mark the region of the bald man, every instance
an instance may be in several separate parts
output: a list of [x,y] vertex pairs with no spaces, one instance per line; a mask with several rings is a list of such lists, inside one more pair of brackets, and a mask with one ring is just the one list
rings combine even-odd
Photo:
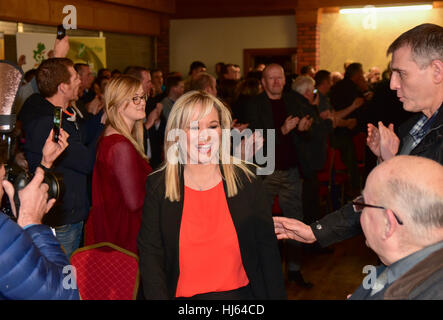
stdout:
[[[433,160],[412,156],[397,156],[385,162],[374,169],[368,177],[362,196],[354,201],[354,210],[361,213],[360,220],[362,228],[366,238],[366,244],[377,254],[384,265],[377,268],[374,275],[368,275],[362,284],[349,299],[443,299],[443,166]],[[372,276],[374,281],[367,281]]]
[[[294,92],[283,92],[285,84],[285,75],[283,67],[277,64],[270,64],[263,70],[261,82],[265,92],[251,98],[245,106],[245,122],[249,124],[249,128],[253,130],[259,129],[270,130],[271,134],[275,133],[275,151],[274,155],[267,154],[268,158],[274,156],[275,169],[271,174],[264,176],[263,182],[268,195],[270,208],[274,200],[277,195],[278,200],[284,216],[303,220],[302,195],[302,183],[297,166],[296,148],[301,146],[300,140],[306,136],[310,136],[309,130],[312,124],[312,119],[300,106]],[[312,284],[305,281],[300,272],[300,246],[291,240],[288,244],[288,279],[295,282],[304,287],[310,288]],[[271,143],[267,140],[263,149],[268,153],[268,147]],[[262,136],[267,137],[269,132],[265,132]]]

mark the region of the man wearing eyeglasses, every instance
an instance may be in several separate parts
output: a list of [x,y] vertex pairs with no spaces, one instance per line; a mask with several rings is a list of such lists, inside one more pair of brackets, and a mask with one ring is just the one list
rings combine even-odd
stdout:
[[383,163],[374,169],[368,177],[362,196],[353,202],[355,210],[361,212],[360,221],[366,239],[366,243],[379,257],[383,265],[377,268],[373,277],[373,281],[365,281],[348,299],[443,299],[443,166],[436,162],[422,157],[406,156],[398,156]]
[[[370,149],[378,158],[379,162],[387,161],[396,155],[414,155],[432,159],[443,165],[443,27],[432,24],[422,24],[404,33],[395,40],[388,49],[388,53],[392,53],[391,70],[392,68],[391,89],[395,90],[406,111],[416,112],[417,114],[399,128],[399,136],[396,135],[392,124],[386,127],[381,123],[376,127],[368,124],[368,137],[367,142]],[[362,233],[358,214],[354,211],[351,203],[336,211],[327,215],[320,220],[308,226],[299,221],[282,217],[274,217],[275,228],[280,230],[279,238],[289,238],[308,243],[318,242],[323,248]]]

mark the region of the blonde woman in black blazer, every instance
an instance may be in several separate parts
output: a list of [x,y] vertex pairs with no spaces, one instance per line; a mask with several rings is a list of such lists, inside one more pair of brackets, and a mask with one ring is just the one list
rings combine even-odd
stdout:
[[[231,116],[226,107],[216,98],[204,92],[192,91],[182,96],[175,104],[168,120],[165,136],[165,163],[160,169],[149,176],[146,185],[146,195],[142,218],[142,224],[138,238],[143,296],[147,299],[175,299],[180,275],[180,254],[179,249],[185,194],[185,186],[202,191],[209,187],[222,182],[228,210],[237,236],[241,260],[248,282],[246,286],[230,291],[201,292],[194,296],[184,298],[199,299],[286,299],[280,256],[272,220],[271,205],[267,199],[260,177],[256,177],[253,172],[255,167],[230,156],[229,151]],[[200,140],[205,128],[218,134],[221,147],[210,153],[211,159],[201,159],[200,154],[197,162],[192,162],[192,139],[188,133],[192,130],[198,131]],[[175,129],[180,129],[188,134],[188,139],[171,139],[170,133]],[[218,148],[217,144],[212,144],[211,148]],[[211,172],[205,177],[202,172]],[[212,119],[206,126],[206,119]],[[212,160],[215,153],[217,161]]]

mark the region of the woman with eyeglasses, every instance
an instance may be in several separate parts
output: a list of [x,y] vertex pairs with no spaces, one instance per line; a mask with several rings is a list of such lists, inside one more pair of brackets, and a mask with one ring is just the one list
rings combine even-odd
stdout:
[[230,156],[230,132],[232,120],[229,110],[215,97],[203,91],[190,91],[176,101],[168,118],[165,135],[165,150],[166,160],[163,166],[147,178],[146,197],[138,239],[143,295],[145,299],[236,299],[286,299],[286,295],[278,246],[273,227],[271,208],[266,199],[266,194],[260,178],[255,175],[255,167]]
[[132,252],[137,253],[136,241],[141,222],[141,217],[145,194],[145,182],[152,169],[144,152],[143,135],[143,125],[145,114],[146,97],[141,82],[137,79],[130,76],[123,75],[109,81],[105,91],[105,112],[107,117],[105,130],[99,142],[93,174],[92,187],[92,207],[85,228],[85,245],[101,242],[110,242]]

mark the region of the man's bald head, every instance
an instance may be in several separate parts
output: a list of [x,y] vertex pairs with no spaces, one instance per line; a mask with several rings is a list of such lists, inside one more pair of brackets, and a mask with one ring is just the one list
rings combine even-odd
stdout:
[[426,158],[413,156],[397,156],[388,161],[384,162],[373,170],[368,178],[367,186],[371,188],[379,201],[379,205],[389,208],[398,213],[404,221],[407,229],[414,226],[414,231],[422,230],[443,229],[443,166],[435,161]]
[[281,98],[285,84],[285,75],[283,67],[277,64],[269,64],[264,70],[262,74],[262,80],[261,78],[262,85],[268,97],[273,100],[277,99],[281,99]]
[[366,238],[366,243],[379,257],[384,264],[389,265],[419,250],[443,240],[443,166],[436,162],[422,157],[406,156],[397,156],[376,167],[369,175],[363,193],[363,201],[371,206],[366,206],[362,212],[360,218],[361,226]]

